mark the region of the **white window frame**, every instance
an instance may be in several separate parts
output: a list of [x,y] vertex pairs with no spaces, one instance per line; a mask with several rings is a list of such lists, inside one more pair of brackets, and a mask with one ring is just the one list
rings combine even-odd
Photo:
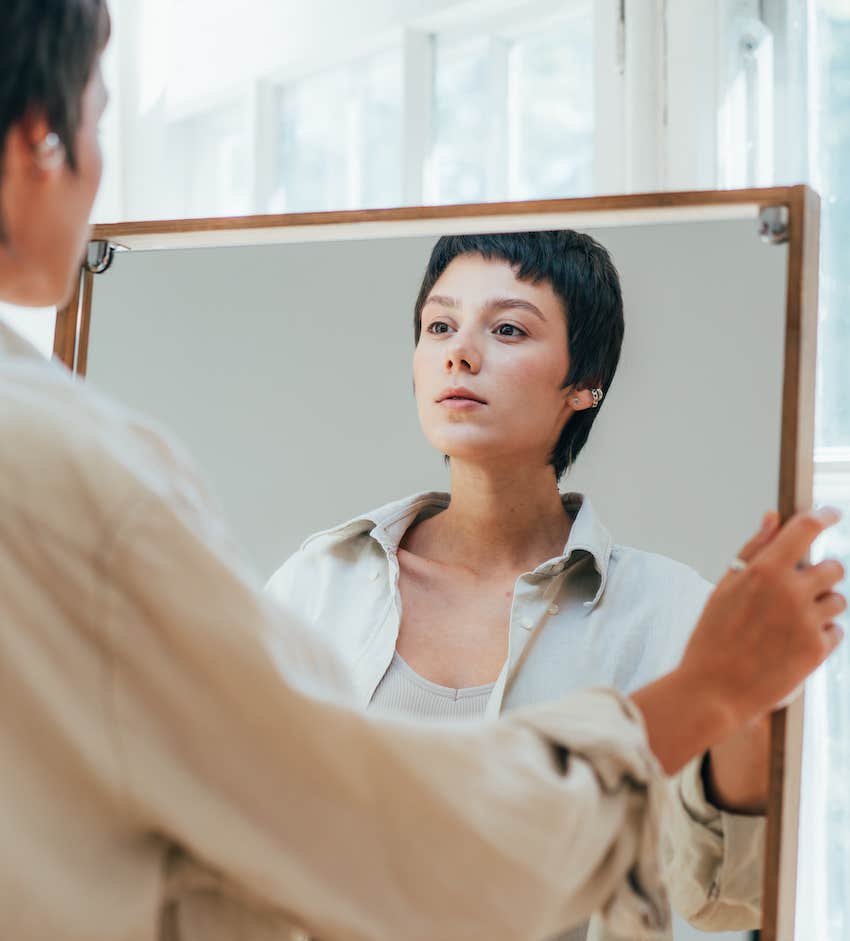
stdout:
[[[510,40],[534,30],[539,23],[565,10],[565,0],[487,0],[474,0],[413,21],[406,30],[407,40],[415,55],[410,59],[404,106],[405,122],[411,126],[411,134],[405,134],[405,204],[416,205],[436,202],[436,191],[429,165],[432,137],[431,116],[435,41],[465,38],[472,34],[485,32],[491,34],[491,60],[489,90],[490,131],[494,143],[489,149],[491,158],[486,169],[488,195],[506,192],[510,162],[501,146],[510,123],[510,105],[506,93]],[[615,63],[613,70],[600,69],[597,65],[601,58],[612,59],[617,45],[618,20],[609,13],[619,6],[619,0],[595,0],[593,7],[595,45],[594,54],[594,76],[595,128],[609,127],[611,113],[622,113],[622,80]],[[595,144],[597,163],[594,181],[594,191],[614,191],[610,155],[621,153],[617,146],[601,147]],[[600,173],[599,154],[609,158]]]

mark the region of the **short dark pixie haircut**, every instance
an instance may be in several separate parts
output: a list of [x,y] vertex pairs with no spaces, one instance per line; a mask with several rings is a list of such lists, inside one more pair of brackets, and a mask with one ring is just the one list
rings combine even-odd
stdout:
[[[548,282],[562,304],[567,326],[569,369],[562,386],[583,389],[602,387],[607,397],[618,364],[624,335],[623,301],[618,273],[607,250],[590,236],[569,229],[505,234],[444,236],[439,239],[432,252],[415,305],[414,323],[416,344],[420,339],[422,310],[433,287],[452,260],[461,255],[478,254],[489,260],[502,260],[512,265],[517,279],[533,283]],[[574,413],[565,425],[550,458],[557,480],[571,467],[586,442],[592,425],[602,406]]]
[[76,171],[75,140],[81,117],[83,95],[98,57],[109,39],[110,23],[106,0],[0,0],[0,158],[3,154],[8,132],[31,111],[41,112],[64,146],[69,166]]

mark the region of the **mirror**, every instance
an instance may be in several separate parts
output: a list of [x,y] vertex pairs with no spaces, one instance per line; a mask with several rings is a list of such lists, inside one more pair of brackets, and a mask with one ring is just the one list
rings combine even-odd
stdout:
[[[586,495],[615,544],[670,557],[715,582],[769,507],[789,513],[788,494],[805,491],[804,441],[811,408],[796,346],[786,350],[786,321],[797,302],[802,250],[762,207],[786,206],[799,213],[800,189],[740,194],[699,194],[677,201],[668,196],[566,201],[528,206],[395,211],[239,221],[169,223],[101,227],[94,236],[126,245],[103,274],[94,275],[90,310],[81,311],[88,381],[116,399],[162,423],[190,449],[261,578],[269,578],[309,535],[416,492],[448,490],[449,474],[443,459],[421,434],[412,387],[413,307],[431,250],[441,234],[571,229],[588,233],[610,252],[623,285],[626,330],[620,365],[582,453],[559,487]],[[628,691],[676,664],[680,650],[675,643],[653,664],[630,652],[632,668],[617,673],[610,660],[588,660],[561,688],[614,683]],[[528,670],[543,630],[511,650],[510,659]],[[801,391],[793,421],[788,425],[789,383]],[[678,922],[676,941],[703,936]],[[650,621],[656,599],[644,599]]]

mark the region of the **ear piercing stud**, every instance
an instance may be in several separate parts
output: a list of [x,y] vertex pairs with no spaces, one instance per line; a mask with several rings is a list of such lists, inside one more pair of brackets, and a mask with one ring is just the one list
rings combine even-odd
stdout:
[[[592,408],[597,408],[602,400],[603,396],[603,392],[601,388],[594,388],[591,390],[592,400]],[[581,405],[581,399],[576,396],[571,400],[573,405],[577,407]]]
[[37,163],[41,169],[46,170],[56,169],[64,161],[65,151],[59,135],[51,131],[36,146],[35,150]]

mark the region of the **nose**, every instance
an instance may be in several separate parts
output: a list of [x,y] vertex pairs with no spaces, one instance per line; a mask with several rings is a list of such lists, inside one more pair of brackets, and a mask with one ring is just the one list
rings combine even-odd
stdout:
[[468,372],[475,375],[480,369],[480,353],[464,334],[459,331],[446,351],[445,368],[448,373],[457,373]]

